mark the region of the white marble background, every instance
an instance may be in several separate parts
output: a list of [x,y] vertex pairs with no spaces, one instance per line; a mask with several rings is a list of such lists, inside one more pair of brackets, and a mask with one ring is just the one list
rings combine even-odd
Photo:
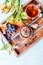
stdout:
[[[18,58],[17,58],[14,54],[13,52],[10,56],[9,53],[6,51],[0,51],[0,65],[43,65],[43,40],[42,38],[39,42],[32,47],[30,48],[32,49],[30,49],[21,56]],[[1,43],[1,39],[0,40],[0,47],[3,46],[2,41]],[[4,2],[4,0],[0,0],[0,2]],[[26,0],[21,1],[24,2],[28,0]],[[0,37],[1,38],[1,34]],[[42,0],[40,0],[40,1],[41,1]],[[3,15],[3,17],[4,17],[4,16]],[[0,18],[1,19],[1,16]],[[2,20],[0,20],[0,21],[1,21]],[[4,41],[5,41],[5,40],[4,39]]]

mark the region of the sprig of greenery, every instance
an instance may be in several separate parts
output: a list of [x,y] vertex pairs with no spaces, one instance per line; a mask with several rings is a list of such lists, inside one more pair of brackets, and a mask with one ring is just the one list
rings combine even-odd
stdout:
[[2,48],[0,50],[6,50],[10,47],[9,44],[4,44]]
[[[10,17],[7,19],[11,20],[9,18],[11,18],[12,15],[14,18],[14,22],[19,22],[19,20],[23,20],[25,22],[27,20],[27,16],[25,12],[22,7],[21,0],[6,0],[5,3],[5,8],[3,9],[6,9],[6,4],[10,2],[11,4],[11,9],[13,13]],[[4,13],[4,10],[3,11]]]
[[10,53],[8,54],[11,54],[11,49],[9,48],[11,48],[10,44],[7,43],[7,45],[4,41],[2,37],[1,40],[3,44],[3,45],[0,49],[0,51],[5,50],[6,50]]
[[22,7],[21,2],[20,0],[16,0],[14,4],[14,8],[13,9],[14,13],[13,14],[14,18],[14,22],[18,22],[16,21],[20,22],[18,21],[21,20],[26,21],[27,19],[26,13],[24,12]]
[[11,53],[11,49],[8,50],[9,47],[10,49],[10,45],[8,44],[4,44],[2,48],[0,48],[0,51],[6,50],[10,55]]
[[1,35],[1,40],[3,45],[0,49],[0,51],[6,50],[10,55],[11,53],[11,45],[7,43],[5,43],[5,42],[2,36]]

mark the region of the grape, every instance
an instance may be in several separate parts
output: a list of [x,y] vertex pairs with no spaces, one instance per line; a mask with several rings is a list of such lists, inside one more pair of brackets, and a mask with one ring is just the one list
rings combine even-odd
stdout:
[[17,27],[16,25],[11,24],[7,24],[7,29],[6,29],[8,33],[9,30],[9,34],[11,32],[12,33],[16,31]]
[[17,26],[9,23],[7,23],[6,30],[6,35],[9,42],[11,41],[11,35],[14,31],[15,33],[17,29]]

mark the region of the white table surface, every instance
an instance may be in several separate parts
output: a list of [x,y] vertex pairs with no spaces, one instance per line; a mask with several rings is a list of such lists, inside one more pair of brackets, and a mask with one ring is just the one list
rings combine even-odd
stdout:
[[[32,47],[26,52],[23,54],[22,54],[18,59],[12,51],[12,53],[10,56],[9,53],[6,51],[0,51],[0,65],[43,65],[43,39],[42,39]],[[3,46],[0,38],[0,47]],[[5,0],[0,0],[0,2],[3,1]],[[23,0],[25,1],[27,0]],[[1,38],[1,34],[0,36]]]

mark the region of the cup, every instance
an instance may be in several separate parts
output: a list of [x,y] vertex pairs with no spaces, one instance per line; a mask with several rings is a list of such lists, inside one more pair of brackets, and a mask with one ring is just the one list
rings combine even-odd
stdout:
[[37,18],[40,14],[41,10],[38,8],[39,7],[34,4],[31,4],[27,6],[25,10],[26,13],[28,18],[31,20],[33,20]]

